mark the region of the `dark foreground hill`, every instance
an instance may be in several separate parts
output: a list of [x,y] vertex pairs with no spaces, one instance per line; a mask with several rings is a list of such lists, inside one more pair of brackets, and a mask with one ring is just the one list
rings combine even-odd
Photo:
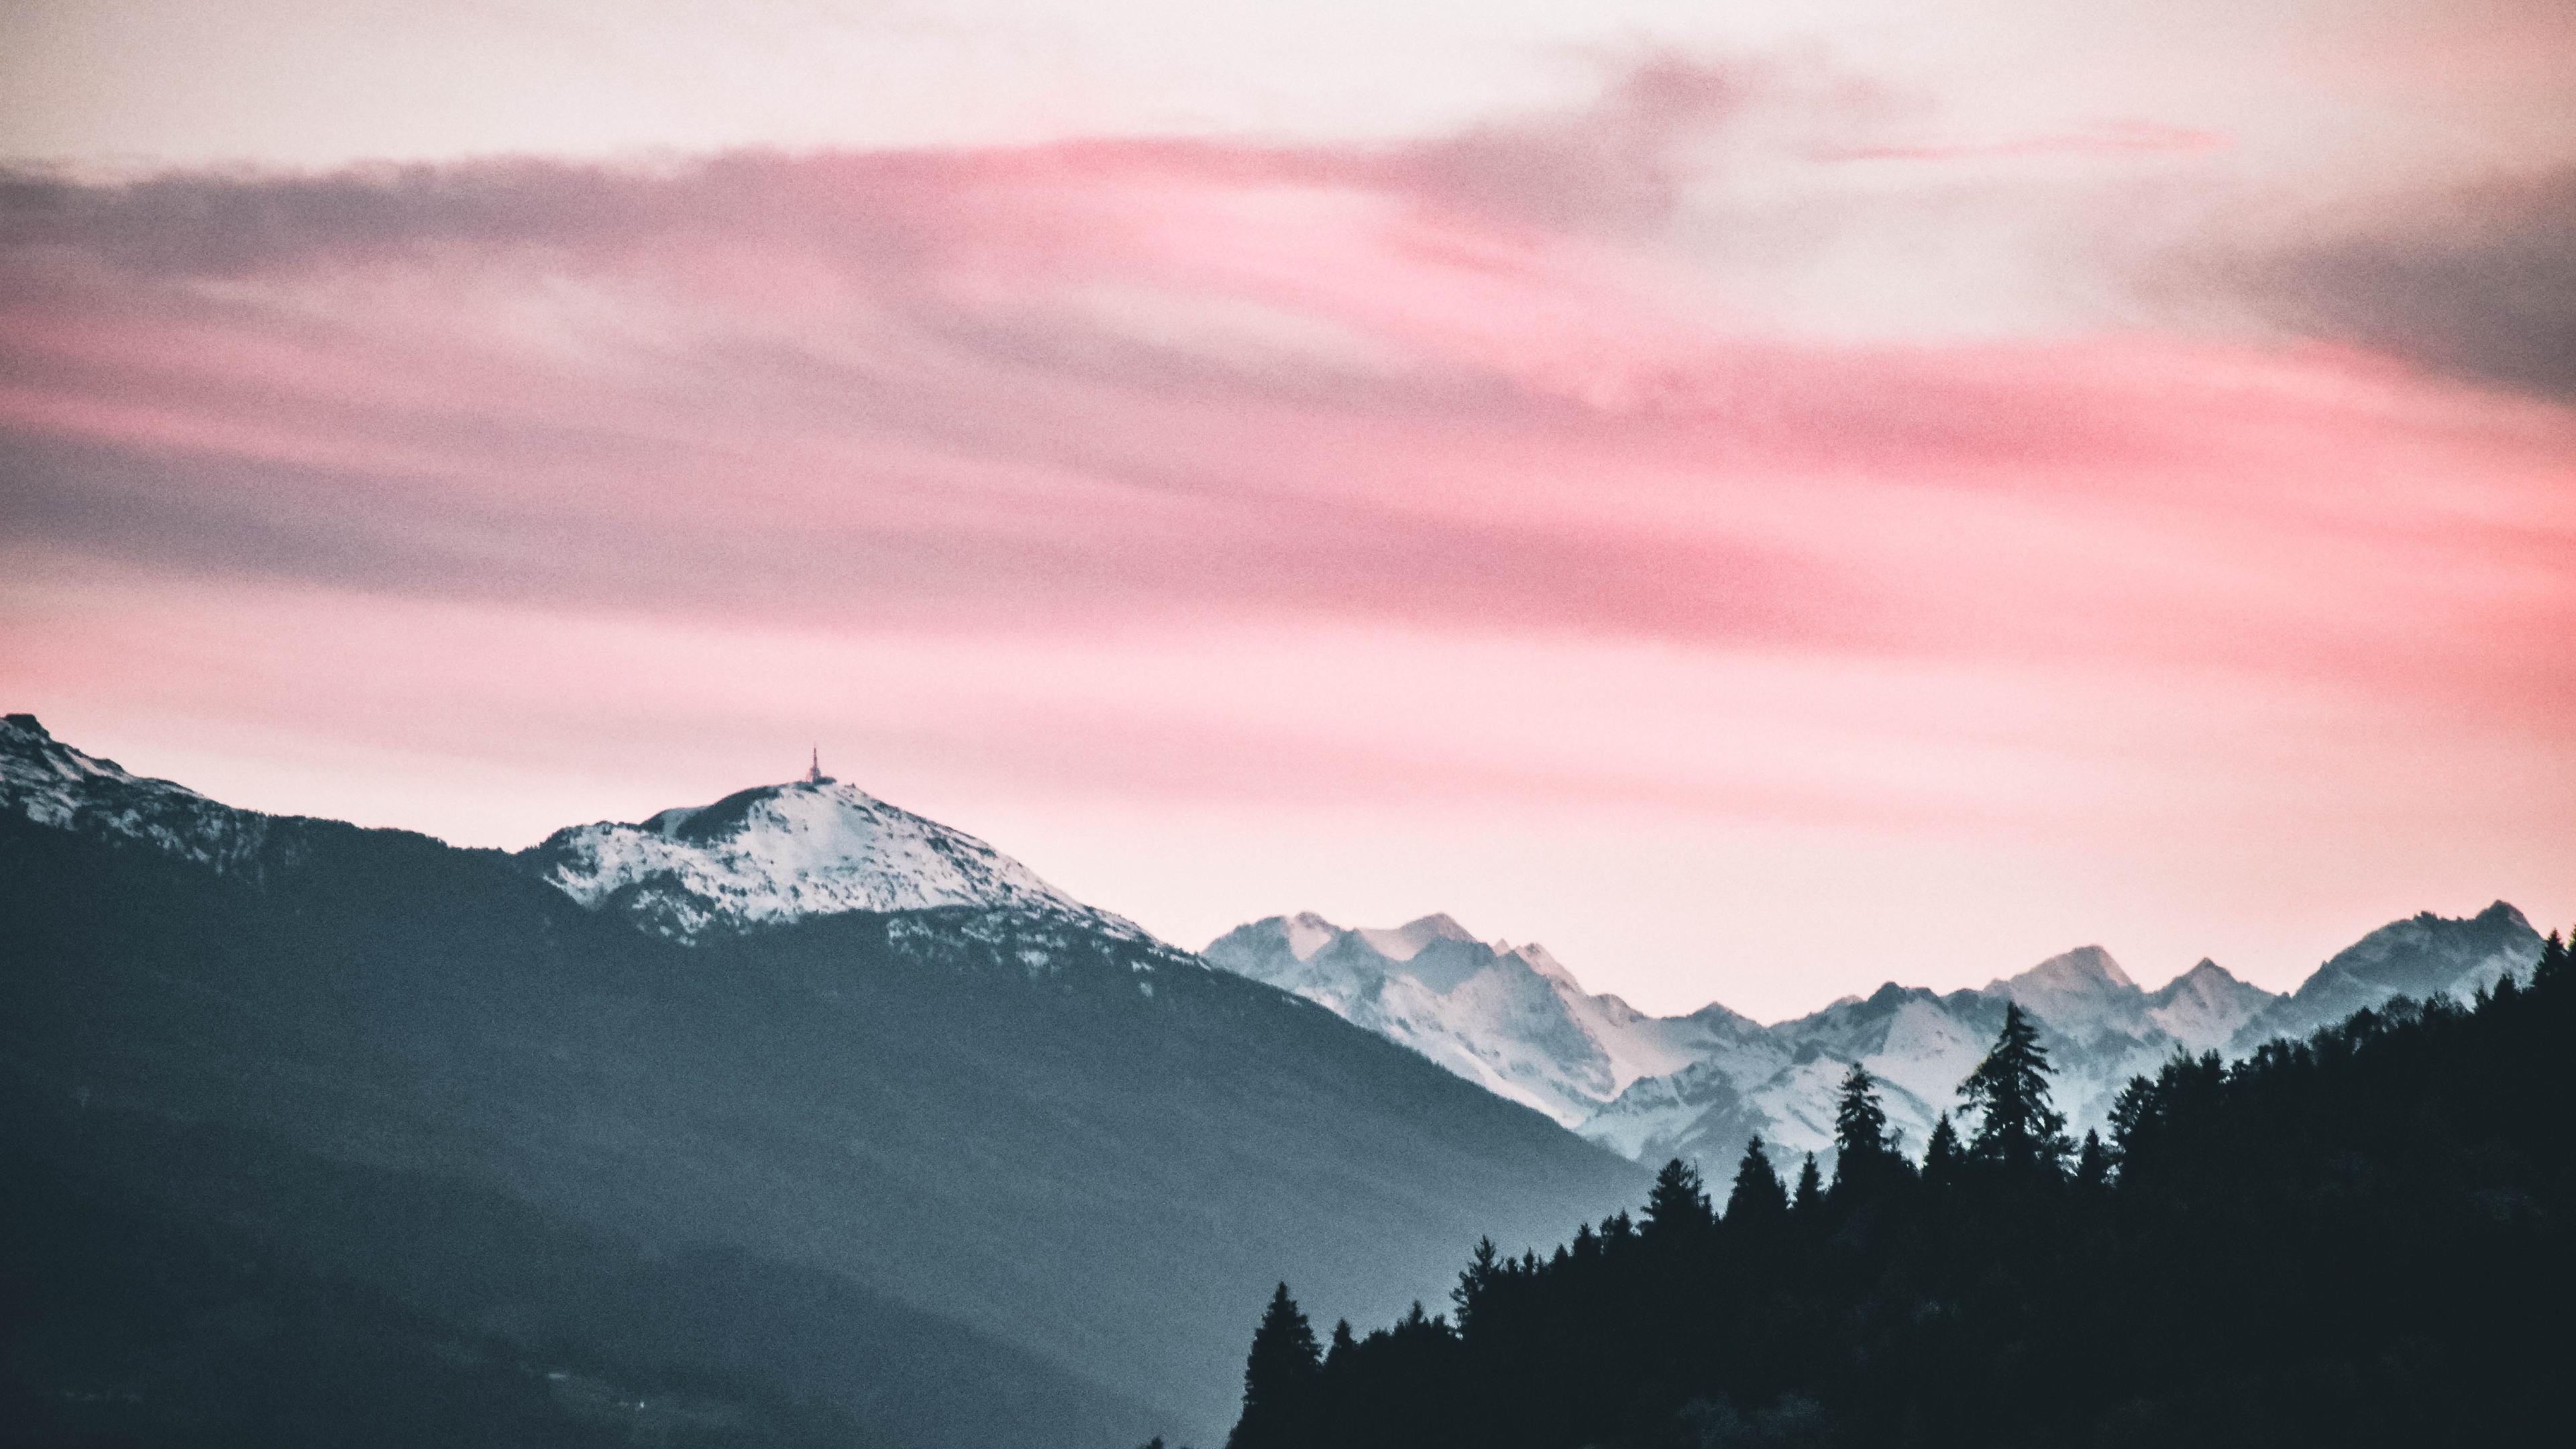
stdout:
[[1079,919],[959,908],[827,916],[682,946],[580,907],[506,857],[324,822],[227,817],[216,853],[10,817],[0,819],[0,1067],[14,1251],[1,1412],[100,1442],[356,1442],[381,1436],[335,1413],[403,1404],[421,1442],[1111,1446],[1224,1423],[1239,1392],[1238,1325],[1283,1273],[1338,1311],[1380,1318],[1439,1288],[1461,1237],[1547,1242],[1637,1190],[1636,1168],[1310,1005],[1139,937],[1088,932]]
[[2507,979],[2472,1003],[2398,1001],[2228,1067],[2216,1054],[2177,1058],[2121,1096],[2112,1141],[2073,1148],[2055,1131],[2037,1034],[2015,1009],[1983,1066],[1974,1131],[1941,1131],[1921,1166],[1891,1151],[1865,1073],[1844,1084],[1838,1180],[1786,1187],[1757,1148],[1748,1150],[1719,1206],[1679,1161],[1665,1169],[1640,1216],[1615,1215],[1546,1259],[1475,1252],[1460,1277],[1451,1320],[1408,1319],[1322,1351],[1284,1292],[1255,1333],[1249,1400],[1231,1449],[1647,1449],[1728,1446],[2245,1446],[2510,1446],[2566,1443],[2576,1266],[2576,1110],[2563,1060],[2576,1031],[2576,979],[2553,936],[2528,987]]

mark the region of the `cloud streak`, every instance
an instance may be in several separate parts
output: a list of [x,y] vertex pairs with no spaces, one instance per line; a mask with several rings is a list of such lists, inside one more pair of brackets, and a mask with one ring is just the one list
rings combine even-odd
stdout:
[[[506,734],[517,762],[632,732],[631,777],[705,733],[848,730],[965,814],[1035,789],[1235,811],[1490,812],[1561,822],[1649,815],[1708,828],[2075,841],[2098,810],[2153,870],[2288,831],[2307,864],[2394,798],[2408,832],[2515,836],[2510,796],[2563,817],[2575,780],[2576,432],[2545,338],[2472,317],[2515,310],[2517,266],[2554,267],[2555,189],[2489,202],[2464,242],[2331,246],[2204,280],[2201,301],[2282,309],[2298,330],[2057,326],[1984,335],[1807,329],[1783,321],[1764,272],[1709,229],[1801,209],[1857,171],[2053,166],[2200,165],[2209,136],[2142,122],[1961,147],[1908,143],[1902,106],[1776,68],[1654,64],[1579,109],[1386,145],[1099,140],[1019,147],[723,155],[629,166],[524,159],[297,174],[183,172],[118,183],[25,173],[0,184],[0,656],[42,699],[160,718],[178,736],[219,718],[348,731],[447,758]],[[1200,921],[1167,860],[1129,839],[1097,888],[1143,918]],[[494,840],[548,823],[498,800],[456,828]],[[2468,782],[2456,828],[2405,778]]]
[[2206,268],[2234,282],[2262,315],[2308,334],[2344,338],[2453,376],[2527,390],[2564,402],[2576,400],[2576,167],[2455,187],[2411,192],[2327,215],[2301,217],[2303,236],[2203,262]]

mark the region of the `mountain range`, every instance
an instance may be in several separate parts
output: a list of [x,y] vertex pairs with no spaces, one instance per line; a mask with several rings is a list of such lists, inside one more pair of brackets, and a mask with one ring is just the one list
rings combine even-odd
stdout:
[[1541,946],[1484,941],[1443,915],[1391,929],[1343,929],[1310,914],[1251,923],[1194,954],[1068,895],[988,844],[816,773],[633,821],[574,824],[519,853],[456,848],[417,834],[243,810],[82,752],[15,714],[0,720],[0,1163],[22,1187],[0,1211],[0,1413],[44,1414],[67,1438],[179,1443],[232,1433],[274,1443],[461,1443],[1126,1447],[1152,1434],[1216,1439],[1239,1394],[1243,1324],[1281,1278],[1319,1315],[1379,1323],[1444,1299],[1459,1242],[1544,1245],[1640,1196],[1645,1163],[1676,1155],[1725,1162],[1756,1132],[1794,1153],[1827,1142],[1832,1085],[1855,1060],[1884,1080],[1892,1125],[1918,1145],[2014,1001],[2038,1017],[2079,1132],[2126,1079],[2178,1050],[2238,1052],[2396,995],[2468,991],[2536,958],[2537,938],[2510,905],[2461,921],[2422,915],[2372,932],[2286,996],[2258,990],[2207,962],[2151,993],[2091,946],[1969,992],[1888,986],[1770,1026],[1717,1006],[1664,1018],[1592,992]]
[[1998,1032],[2008,1003],[2037,1018],[2056,1073],[2055,1096],[2075,1135],[2105,1125],[2116,1093],[2178,1052],[2241,1057],[2272,1037],[2300,1035],[2396,996],[2470,995],[2508,970],[2526,974],[2539,956],[2540,937],[2516,909],[2500,901],[2470,919],[2418,915],[2372,932],[2319,967],[2296,991],[2282,995],[2248,984],[2208,959],[2150,993],[2099,946],[2079,947],[1976,990],[1941,992],[1891,983],[1796,1019],[1763,1025],[1715,1003],[1683,1016],[1652,1017],[1613,995],[1589,993],[1543,946],[1482,941],[1444,914],[1389,929],[1340,927],[1312,913],[1266,918],[1221,935],[1202,952],[1213,964],[1305,997],[1630,1158],[1653,1164],[1678,1155],[1726,1172],[1749,1138],[1830,1160],[1835,1089],[1854,1062],[1880,1080],[1892,1128],[1918,1150]]
[[[913,1446],[1131,1446],[1151,1434],[1219,1438],[1239,1395],[1243,1323],[1283,1277],[1322,1312],[1373,1322],[1445,1294],[1458,1241],[1549,1242],[1638,1196],[1636,1166],[1293,994],[1241,978],[1069,897],[987,845],[827,779],[761,787],[638,822],[577,825],[519,854],[455,848],[421,835],[240,810],[81,752],[16,714],[0,722],[0,1156],[32,1190],[11,1196],[0,1394],[118,1442],[346,1442],[347,1426],[298,1439],[275,1425],[339,1402],[403,1442],[782,1444],[818,1440]],[[297,1345],[327,1344],[352,1379],[315,1381]]]

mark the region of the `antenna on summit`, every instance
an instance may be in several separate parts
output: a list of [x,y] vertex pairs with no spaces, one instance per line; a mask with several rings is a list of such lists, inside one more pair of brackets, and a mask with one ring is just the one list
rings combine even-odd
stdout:
[[827,783],[828,779],[819,768],[819,746],[815,746],[813,751],[806,783],[816,785]]

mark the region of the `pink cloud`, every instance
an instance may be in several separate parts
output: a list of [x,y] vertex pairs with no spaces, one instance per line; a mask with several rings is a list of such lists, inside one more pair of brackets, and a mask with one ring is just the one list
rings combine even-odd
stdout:
[[[1666,262],[1584,237],[1456,210],[1386,182],[1284,180],[1279,158],[1192,147],[1096,147],[984,157],[743,160],[658,179],[571,177],[645,219],[614,231],[441,181],[415,240],[378,216],[345,246],[300,235],[260,265],[166,271],[38,243],[11,256],[37,283],[0,314],[13,363],[0,417],[37,440],[146,455],[162,475],[131,500],[184,536],[210,511],[315,534],[316,551],[402,549],[444,590],[673,600],[801,600],[816,611],[1301,610],[1706,638],[1807,636],[1896,647],[2201,649],[2213,623],[2290,650],[2325,637],[2308,617],[2243,612],[2275,595],[2311,599],[2373,569],[2449,583],[2440,531],[2473,560],[2564,524],[2565,417],[2421,384],[2366,357],[2119,336],[2043,345],[1853,346],[1743,333]],[[2155,543],[2189,568],[2119,558],[2121,539]],[[510,557],[529,533],[560,540],[535,559]],[[494,182],[510,198],[537,185],[517,166]],[[1939,525],[1953,546],[1925,552],[1920,529]]]
[[2193,155],[2225,150],[2232,144],[2231,138],[2217,131],[2131,119],[2104,120],[2077,130],[2024,137],[1974,142],[1883,143],[1817,150],[1814,159],[1831,162],[2015,160],[2059,156]]
[[[2576,416],[2415,369],[2386,348],[2146,331],[1917,342],[1795,334],[1656,232],[1682,184],[1668,148],[1732,124],[1741,81],[1654,74],[1577,120],[1382,150],[1106,142],[985,152],[729,156],[644,171],[510,162],[310,177],[173,176],[124,188],[20,181],[0,202],[0,434],[11,471],[0,643],[13,683],[77,711],[332,729],[432,758],[470,757],[498,729],[531,764],[611,754],[627,779],[704,733],[799,734],[817,714],[871,741],[935,803],[998,811],[1003,779],[1103,797],[1278,807],[1640,812],[1816,829],[2078,837],[2089,813],[2185,854],[2198,824],[2241,842],[2294,818],[2301,851],[2369,823],[2364,799],[2403,796],[2410,831],[2441,817],[2408,774],[2460,784],[2490,835],[2512,810],[2477,780],[2544,783],[2575,760]],[[2143,124],[2076,139],[2117,152],[2197,144]]]

